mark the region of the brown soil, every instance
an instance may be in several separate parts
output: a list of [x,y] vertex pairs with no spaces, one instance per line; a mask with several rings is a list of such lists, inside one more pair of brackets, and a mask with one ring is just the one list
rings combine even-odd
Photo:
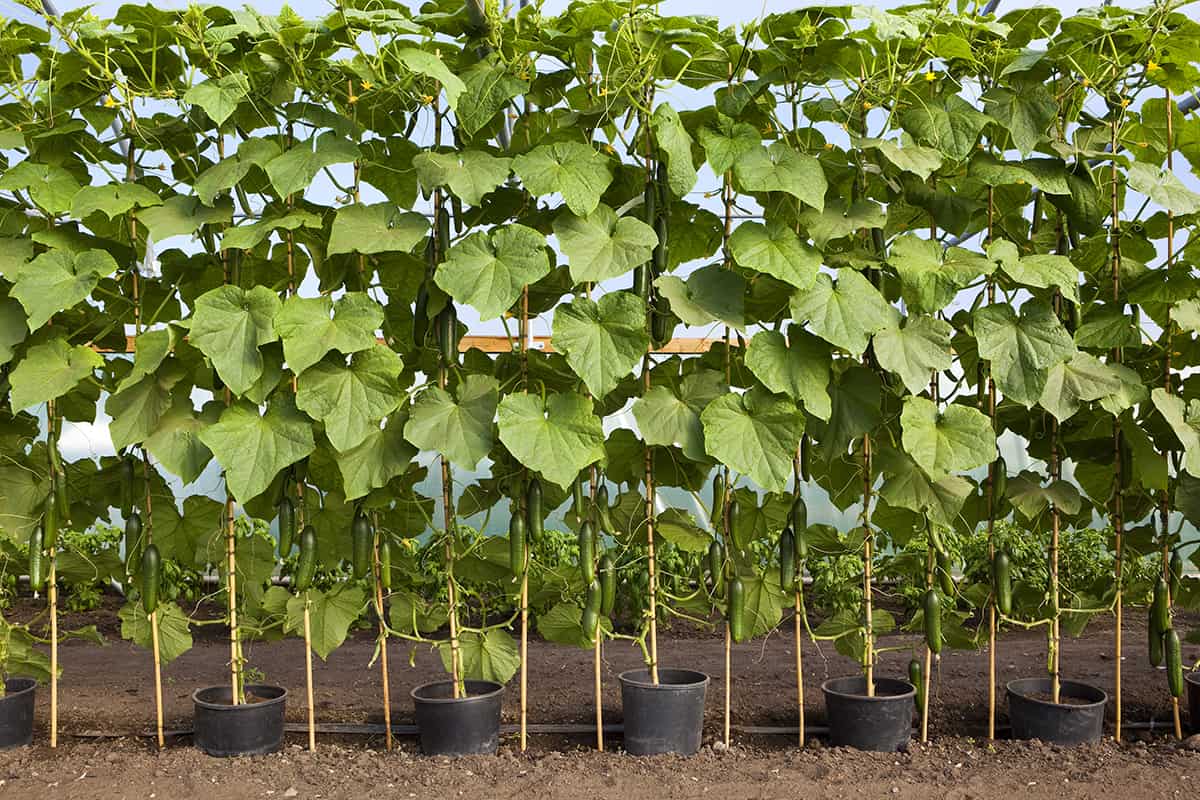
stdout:
[[[532,736],[530,754],[520,754],[513,737],[505,737],[499,755],[455,760],[420,757],[414,738],[398,737],[399,753],[385,754],[381,737],[321,734],[316,755],[302,750],[303,737],[290,735],[284,752],[254,759],[212,760],[190,747],[190,736],[175,736],[161,755],[144,736],[154,722],[152,669],[149,654],[115,638],[105,647],[74,640],[61,647],[60,747],[47,748],[48,690],[38,688],[35,746],[0,754],[0,798],[269,798],[458,797],[495,798],[619,797],[625,800],[672,798],[894,797],[909,800],[929,798],[1055,798],[1120,796],[1125,800],[1195,795],[1200,776],[1200,755],[1176,747],[1169,736],[1171,711],[1164,673],[1146,664],[1144,629],[1126,629],[1123,702],[1126,721],[1158,720],[1154,730],[1129,730],[1125,740],[1063,751],[1037,742],[986,741],[987,652],[946,651],[934,671],[929,746],[915,743],[908,754],[869,754],[827,747],[818,739],[799,752],[791,735],[735,733],[732,751],[719,746],[724,689],[722,640],[714,637],[663,638],[660,642],[662,664],[700,669],[711,675],[704,749],[694,758],[624,756],[614,735],[609,753],[595,753],[593,736]],[[733,648],[733,721],[736,726],[794,726],[796,722],[793,639],[780,633]],[[314,669],[317,722],[381,722],[379,665],[369,666],[375,639],[365,630]],[[591,653],[535,641],[530,642],[530,722],[593,722]],[[190,729],[192,690],[225,681],[229,648],[217,625],[204,628],[193,649],[163,670],[167,729]],[[247,657],[267,680],[289,688],[288,721],[304,722],[303,645],[294,640],[247,645]],[[391,643],[393,723],[412,723],[411,688],[444,675],[435,652]],[[1098,622],[1084,638],[1064,642],[1064,676],[1113,689],[1111,632]],[[1012,632],[1001,638],[997,661],[999,735],[1006,723],[1003,684],[1012,678],[1043,675],[1046,648],[1040,633]],[[807,724],[824,725],[821,680],[854,673],[855,665],[826,646],[804,645]],[[604,721],[620,720],[619,671],[642,666],[638,649],[616,642],[604,650]],[[902,677],[916,637],[894,636],[882,644],[903,649],[883,654],[878,674]],[[515,680],[504,695],[505,722],[517,720],[518,700]],[[1184,663],[1196,661],[1200,648],[1185,644]],[[92,739],[97,732],[122,738]]]

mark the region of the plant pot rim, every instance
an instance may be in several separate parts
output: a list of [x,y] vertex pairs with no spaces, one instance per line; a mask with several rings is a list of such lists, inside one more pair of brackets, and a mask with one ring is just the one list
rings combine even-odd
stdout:
[[618,674],[618,680],[623,684],[651,691],[666,691],[690,689],[709,684],[710,676],[702,671],[685,668],[669,668],[659,667],[660,678],[664,671],[679,674],[687,674],[694,676],[694,680],[689,680],[666,683],[661,682],[656,684],[650,678],[649,668],[642,667],[624,671]]
[[[9,677],[5,681],[5,695],[3,699],[21,695],[28,692],[35,690],[37,686],[37,679],[25,676]],[[21,688],[7,688],[15,683]]]
[[203,708],[220,711],[227,711],[235,709],[255,709],[285,702],[288,695],[287,689],[282,687],[270,684],[247,684],[243,687],[246,692],[257,689],[267,690],[272,693],[279,692],[275,697],[263,698],[257,702],[238,704],[213,702],[202,698],[200,694],[214,690],[227,691],[231,690],[228,685],[217,685],[198,688],[191,694],[194,704]]
[[[1108,694],[1101,688],[1084,682],[1071,680],[1060,680],[1060,693],[1086,702],[1063,704],[1032,697],[1022,690],[1029,686],[1048,685],[1051,679],[1046,678],[1028,677],[1015,679],[1005,684],[1006,692],[1011,696],[1015,696],[1028,703],[1049,708],[1068,710],[1088,710],[1103,706],[1108,702]],[[1100,695],[1099,699],[1091,700],[1076,693],[1080,688],[1090,694],[1096,693]]]
[[1184,672],[1184,677],[1187,682],[1200,687],[1200,670]]
[[838,697],[873,703],[914,699],[916,692],[916,688],[910,681],[894,678],[876,678],[874,682],[877,687],[881,684],[889,684],[894,687],[907,686],[902,692],[871,696],[856,692],[851,692],[831,687],[831,684],[849,680],[866,680],[861,676],[843,676],[828,679],[821,684],[821,689],[824,694]]
[[410,696],[415,702],[427,704],[449,704],[447,705],[481,702],[504,692],[505,686],[495,681],[467,679],[464,683],[478,685],[482,684],[495,687],[487,691],[462,697],[431,697],[425,696],[421,693],[431,687],[453,685],[453,680],[442,679],[425,683],[414,687],[410,692]]

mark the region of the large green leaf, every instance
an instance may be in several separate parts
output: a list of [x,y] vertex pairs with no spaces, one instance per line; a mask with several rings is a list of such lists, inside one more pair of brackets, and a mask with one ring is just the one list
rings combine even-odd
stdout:
[[901,113],[899,119],[904,128],[919,140],[937,149],[950,159],[963,160],[974,154],[980,133],[992,119],[952,92],[946,98],[944,105],[925,102],[916,103]]
[[714,264],[694,270],[685,281],[673,275],[663,275],[655,280],[655,285],[670,304],[671,311],[686,325],[702,326],[720,322],[739,330],[744,330],[745,281],[742,277],[718,264]]
[[11,293],[25,308],[29,330],[34,331],[40,328],[57,312],[74,307],[89,296],[102,278],[116,271],[118,265],[110,254],[101,250],[87,250],[78,254],[62,250],[51,250],[43,253],[21,267],[15,278]]
[[64,338],[57,337],[31,348],[8,376],[12,387],[8,402],[14,411],[27,409],[62,396],[71,390],[83,380],[92,376],[94,371],[104,365],[104,357],[86,345],[69,345]]
[[628,216],[618,218],[615,212],[606,205],[600,204],[589,215],[560,214],[554,222],[554,232],[568,260],[572,279],[577,283],[602,281],[621,276],[649,260],[658,239],[653,229],[641,220]]
[[509,175],[512,159],[504,157],[496,157],[482,151],[467,150],[456,152],[422,152],[413,158],[413,163],[422,185],[428,188],[446,186],[456,196],[470,205],[478,205],[483,197],[505,182]]
[[373,347],[377,344],[376,331],[383,324],[384,314],[382,307],[366,293],[348,292],[335,302],[325,294],[311,299],[293,295],[286,299],[274,318],[274,329],[283,343],[284,357],[294,373],[298,374],[321,360],[330,350],[349,355]]
[[[156,612],[158,616],[158,655],[163,665],[168,664],[192,648],[193,641],[190,629],[190,620],[177,604],[167,601],[159,602]],[[140,599],[127,602],[121,609],[118,615],[121,622],[121,637],[150,652],[153,646],[151,622],[145,612]]]
[[399,48],[395,53],[395,58],[413,72],[429,77],[438,82],[444,90],[451,108],[457,109],[460,98],[466,89],[464,82],[444,62],[439,55],[414,48]]
[[1194,477],[1200,477],[1200,400],[1193,399],[1187,402],[1178,396],[1169,393],[1159,386],[1150,393],[1153,403],[1178,438],[1184,450],[1183,468]]
[[998,264],[1003,272],[1016,283],[1024,286],[1036,288],[1059,288],[1069,299],[1079,302],[1079,271],[1068,257],[1056,255],[1038,254],[1021,257],[1016,246],[1007,240],[998,240],[988,246],[987,255],[990,260]]
[[205,205],[212,206],[217,195],[237,185],[255,166],[262,168],[280,153],[279,145],[273,139],[257,139],[251,138],[242,142],[234,155],[225,158],[203,172],[195,180],[193,186],[198,197]]
[[132,209],[161,205],[162,200],[154,191],[140,184],[129,182],[123,182],[82,187],[73,198],[71,215],[82,220],[94,213],[102,213],[111,221]]
[[857,141],[859,146],[876,150],[894,166],[904,171],[912,173],[926,181],[942,164],[942,156],[938,150],[911,144],[902,147],[894,140],[866,138]]
[[573,214],[586,216],[596,209],[603,193],[613,181],[608,161],[590,146],[579,142],[558,142],[539,145],[532,150],[517,157],[513,163],[514,170],[530,192],[536,195],[560,194]]
[[246,75],[238,71],[215,78],[211,78],[193,86],[184,94],[183,100],[188,103],[199,105],[212,120],[220,126],[233,114],[239,103],[250,93],[250,85]]
[[456,116],[459,129],[470,137],[486,126],[509,101],[527,92],[530,84],[510,71],[510,67],[497,57],[478,61],[460,75],[465,87],[456,108]]
[[200,432],[220,419],[222,406],[217,400],[206,403],[199,414],[193,411],[190,397],[176,397],[172,406],[162,414],[154,431],[145,441],[145,446],[160,464],[186,484],[196,480],[211,460],[212,452],[200,439]]
[[556,350],[563,352],[568,363],[596,397],[604,397],[617,386],[620,380],[629,375],[645,353],[650,341],[646,328],[645,302],[631,292],[618,291],[605,294],[597,302],[580,295],[569,304],[558,306],[554,314],[552,342]]
[[336,458],[348,502],[366,495],[374,489],[385,486],[394,478],[407,472],[417,454],[416,450],[404,437],[405,422],[402,416],[393,415],[385,421],[384,429],[371,430],[359,445],[337,454]]
[[937,242],[908,233],[894,239],[888,259],[901,279],[903,297],[913,310],[932,314],[941,311],[953,301],[958,292],[977,279],[980,275],[990,273],[995,267],[980,255],[956,247],[946,250]]
[[6,164],[7,168],[0,175],[0,190],[24,190],[39,208],[51,214],[59,214],[69,212],[74,197],[81,187],[73,174],[62,166],[37,163],[26,159],[16,164]]
[[678,387],[654,386],[634,402],[633,412],[638,428],[646,444],[670,447],[678,445],[689,459],[702,462],[707,461],[701,413],[712,401],[729,392],[723,376],[715,370],[698,370],[681,380]]
[[1076,351],[1073,340],[1049,306],[1039,301],[1030,301],[1021,306],[1020,316],[1008,305],[991,305],[978,309],[973,316],[980,357],[991,360],[992,373],[1000,390],[1009,399],[1030,408],[1038,402],[1045,387],[1049,368],[1072,357]]
[[1147,196],[1151,201],[1165,209],[1180,215],[1190,215],[1200,211],[1200,195],[1191,189],[1173,172],[1140,161],[1129,166],[1126,174],[1130,187]]
[[264,168],[270,181],[278,196],[282,198],[306,190],[320,171],[335,164],[348,163],[361,158],[362,154],[356,145],[333,132],[320,135],[314,142],[298,143],[266,163]]
[[949,369],[954,361],[951,346],[952,326],[943,320],[928,316],[912,315],[907,318],[903,327],[888,327],[876,333],[873,341],[874,351],[881,367],[899,375],[910,394],[919,394],[929,385],[934,373]]
[[883,329],[898,324],[899,313],[861,273],[848,267],[837,271],[837,283],[826,273],[819,274],[810,291],[797,292],[791,298],[792,317],[798,322],[809,321],[813,331],[824,340],[857,356],[865,351],[871,335]]
[[426,235],[429,225],[424,216],[413,212],[403,211],[391,203],[384,202],[368,205],[355,203],[339,209],[333,223],[327,250],[329,255],[354,252],[369,254],[389,252],[407,252],[417,245]]
[[735,261],[741,266],[771,275],[802,291],[809,289],[816,279],[821,263],[821,254],[801,240],[790,227],[776,220],[770,220],[764,225],[753,223],[744,223],[738,226],[729,240],[729,246]]
[[200,431],[199,438],[212,452],[225,471],[229,491],[242,503],[265,491],[280,471],[312,453],[315,448],[311,422],[298,411],[289,395],[280,395],[271,402],[265,415],[260,416],[257,408],[246,402],[239,402],[224,410],[218,422]]
[[734,170],[740,184],[747,192],[785,192],[818,211],[824,208],[827,183],[821,164],[815,157],[798,152],[782,141],[777,141],[769,147],[757,147],[740,154],[734,165]]
[[14,355],[15,348],[25,340],[28,334],[25,312],[18,301],[10,297],[0,298],[0,366],[9,363]]
[[171,388],[181,377],[177,372],[164,372],[162,376],[151,374],[109,396],[104,409],[112,418],[108,429],[114,448],[120,451],[129,446],[142,442],[155,432],[162,416],[171,405]]
[[1049,88],[1041,83],[1027,82],[1016,88],[995,87],[984,94],[985,108],[989,116],[1007,129],[1011,134],[1013,143],[1023,156],[1033,151],[1045,135],[1058,113],[1058,104]]
[[285,632],[303,636],[305,629],[304,609],[307,603],[309,610],[309,624],[311,647],[323,661],[343,643],[352,625],[363,611],[366,596],[362,588],[353,584],[343,583],[325,593],[317,589],[310,589],[300,595],[293,595],[287,602]]
[[161,242],[174,236],[190,236],[205,226],[227,223],[231,220],[233,208],[228,199],[218,199],[214,208],[201,203],[199,197],[183,196],[176,196],[165,199],[161,205],[143,209],[138,216],[138,220],[155,242]]
[[947,474],[966,471],[991,463],[997,457],[996,438],[990,419],[977,409],[955,403],[939,410],[937,404],[923,397],[910,396],[906,398],[901,416],[902,440],[905,451],[935,480]]
[[302,227],[321,229],[322,221],[318,215],[302,210],[293,210],[282,214],[271,214],[252,223],[226,229],[222,237],[222,246],[227,249],[240,250],[253,249],[277,230],[295,231]]
[[733,393],[720,397],[710,403],[701,415],[707,452],[734,470],[748,476],[767,491],[783,491],[792,473],[792,463],[804,426],[804,416],[791,400],[754,388],[741,395]]
[[651,119],[651,125],[661,153],[665,156],[667,167],[667,178],[672,194],[678,197],[683,197],[691,191],[697,180],[697,173],[692,161],[692,138],[676,110],[666,103],[662,103],[655,109]]
[[1039,404],[1062,422],[1074,415],[1084,403],[1099,400],[1120,391],[1122,387],[1122,381],[1110,367],[1100,362],[1095,356],[1082,352],[1076,352],[1069,361],[1060,362],[1050,368]]
[[747,637],[757,637],[767,634],[778,626],[782,617],[785,597],[775,576],[754,573],[740,575],[744,593],[744,602],[742,608],[742,625]]
[[823,420],[829,420],[831,405],[828,392],[832,355],[827,343],[793,324],[786,339],[782,334],[768,330],[760,331],[751,339],[745,358],[747,367],[772,392],[786,394],[794,400],[803,403],[805,410]]
[[397,380],[404,366],[396,353],[383,345],[375,345],[351,356],[348,365],[340,356],[329,356],[301,373],[297,380],[296,405],[314,419],[324,423],[326,435],[337,451],[344,451],[359,445],[370,432],[378,428],[379,422],[396,408],[401,398]]
[[953,526],[967,498],[972,491],[972,484],[961,475],[945,475],[934,481],[908,454],[889,448],[882,448],[874,454],[874,465],[886,476],[879,494],[889,505],[910,510],[918,514],[927,515],[936,525]]
[[600,420],[593,412],[592,400],[576,394],[550,394],[544,399],[536,394],[509,394],[498,404],[499,439],[521,463],[562,487],[569,487],[582,469],[604,457],[604,436]]
[[698,138],[705,151],[707,161],[715,174],[721,175],[730,170],[743,154],[760,147],[761,138],[754,126],[743,122],[737,122],[718,113],[717,127],[704,126],[699,131]]
[[[502,684],[507,683],[520,667],[520,656],[516,644],[509,633],[499,628],[490,628],[483,632],[467,631],[459,635],[459,648],[462,677],[466,679],[491,681]],[[449,640],[441,640],[438,645],[444,668],[449,672],[452,668],[452,655]]]
[[263,371],[264,362],[260,346],[277,340],[273,319],[282,305],[278,296],[266,286],[255,286],[249,290],[230,285],[213,289],[197,298],[190,331],[190,342],[198,348],[211,360],[222,380],[236,394],[243,394],[257,382]]
[[[547,611],[537,616],[537,632],[543,638],[553,643],[588,649],[594,647],[590,632],[584,633],[582,626],[582,608],[575,602],[559,602]],[[611,623],[605,618],[598,621],[603,630],[611,630]]]
[[485,375],[468,375],[457,388],[457,399],[447,391],[435,386],[428,387],[414,403],[403,435],[420,449],[439,453],[455,464],[473,471],[480,460],[487,456],[493,446],[493,427],[499,396],[499,386],[495,378]]
[[499,317],[512,306],[521,295],[524,286],[534,283],[550,272],[544,235],[517,222],[485,232],[474,232],[450,248],[446,260],[435,273],[436,284],[457,301],[473,306],[484,321]]

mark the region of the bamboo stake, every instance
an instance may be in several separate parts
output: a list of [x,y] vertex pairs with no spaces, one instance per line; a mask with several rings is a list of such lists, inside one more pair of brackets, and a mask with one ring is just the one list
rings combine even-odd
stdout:
[[[657,686],[659,682],[657,645],[657,581],[654,542],[655,507],[654,502],[655,493],[653,479],[653,464],[651,447],[646,445],[644,455],[644,476],[646,491],[645,507],[647,530],[647,556],[649,611],[649,635],[650,671],[652,683]],[[650,357],[648,353],[643,356],[643,396],[651,389],[650,367]]]
[[875,697],[874,668],[874,646],[872,585],[873,533],[871,529],[870,514],[872,460],[871,439],[869,434],[864,434],[862,448],[862,460],[864,493],[862,518],[864,527],[864,571],[863,582],[865,617],[864,647],[864,665],[867,697]]
[[[525,752],[527,747],[528,655],[528,610],[529,586],[528,582],[529,548],[525,547],[523,551],[523,561],[521,574],[520,609],[521,632],[520,639],[520,697],[519,746],[521,751]],[[522,288],[519,326],[520,344],[520,363],[522,391],[528,391],[529,300],[528,284]]]
[[[1115,541],[1115,562],[1114,566],[1115,592],[1114,679],[1115,683],[1114,702],[1115,741],[1120,742],[1122,738],[1122,665],[1123,604],[1122,585],[1123,561],[1123,449],[1122,434],[1119,417],[1113,416],[1114,484],[1112,519]],[[1109,232],[1111,243],[1111,286],[1114,309],[1120,300],[1121,232],[1118,186],[1120,173],[1114,155],[1110,168],[1111,194],[1111,223]],[[1121,113],[1113,117],[1110,128],[1112,152],[1117,153]],[[1122,352],[1120,346],[1112,350],[1111,360],[1119,365],[1122,361]]]
[[158,608],[149,615],[151,626],[153,662],[154,660],[155,684],[156,720],[156,738],[158,749],[162,750],[165,746],[161,672],[160,646],[158,616]]
[[[1171,583],[1168,543],[1169,539],[1169,500],[1167,491],[1163,490],[1160,494],[1159,508],[1161,524],[1162,552],[1162,567],[1169,587]],[[1166,164],[1168,173],[1173,174],[1174,127],[1173,118],[1173,101],[1169,86],[1165,91],[1166,121]],[[1164,389],[1169,396],[1172,392],[1171,372],[1173,321],[1168,320],[1165,336]],[[1175,230],[1174,213],[1167,209],[1166,268],[1169,273],[1175,262],[1175,249],[1174,242]],[[1174,732],[1177,739],[1183,739],[1179,698],[1171,696],[1172,705]],[[1170,601],[1174,604],[1175,598],[1171,596]]]
[[[594,698],[597,750],[604,753],[603,711],[602,704],[602,642],[601,627],[598,621],[593,640],[593,656]],[[596,498],[598,487],[598,477],[596,467],[594,463],[590,468],[590,496],[594,512],[596,509]],[[602,533],[597,525],[597,535]],[[600,514],[596,514],[598,523]]]
[[52,546],[49,550],[48,600],[50,612],[50,645],[51,651],[50,662],[51,683],[50,710],[50,748],[56,748],[58,737],[58,622],[57,603],[56,570],[56,547]]
[[375,599],[379,621],[379,635],[383,708],[385,728],[385,750],[391,751],[393,747],[393,737],[391,725],[390,688],[388,665],[388,640],[382,580],[382,572],[383,566],[380,554],[380,538],[382,534],[377,532],[373,544],[373,557],[375,568],[375,579],[374,583]]
[[[995,741],[996,703],[997,600],[997,599],[993,590],[988,605],[989,646],[988,651],[988,741]],[[985,492],[987,497],[987,521],[986,530],[989,564],[994,563],[996,553],[994,536],[995,516],[997,501],[995,494],[998,462],[993,461],[988,470]],[[994,434],[996,423],[996,386],[989,366],[987,378],[987,413]],[[987,244],[992,243],[994,230],[994,188],[989,186],[987,208]],[[995,303],[995,286],[993,278],[988,276],[986,292],[989,306]]]
[[[924,660],[924,666],[922,678],[923,684],[923,695],[924,701],[921,708],[920,737],[923,744],[928,742],[928,728],[930,712],[930,688],[933,656],[932,649],[926,641]],[[926,579],[927,589],[933,590],[933,572],[934,556],[931,544],[927,549]]]
[[305,641],[305,660],[308,738],[308,747],[310,752],[315,752],[316,747],[315,734],[315,709],[313,685],[310,613],[311,599],[308,591],[306,589],[304,600],[303,624]]
[[[801,749],[805,747],[805,710],[802,647],[803,605],[803,580],[804,562],[798,561],[796,565],[796,582],[794,594],[794,607],[795,670],[798,714],[798,745]],[[794,489],[794,501],[801,496],[801,486],[802,478],[801,469],[803,438],[793,459]],[[793,535],[799,537],[801,532],[795,529],[795,520],[793,516]]]

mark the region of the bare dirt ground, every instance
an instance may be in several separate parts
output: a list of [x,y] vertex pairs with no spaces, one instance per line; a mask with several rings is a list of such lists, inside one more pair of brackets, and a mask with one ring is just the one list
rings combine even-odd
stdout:
[[[1123,697],[1126,721],[1159,720],[1154,730],[1129,730],[1125,740],[1063,751],[1037,742],[986,741],[987,652],[945,651],[934,679],[930,745],[915,743],[907,754],[869,754],[825,746],[818,736],[801,752],[791,736],[735,733],[733,749],[719,746],[724,688],[722,640],[712,636],[678,636],[660,640],[661,662],[710,673],[704,749],[695,757],[634,758],[621,753],[619,736],[609,737],[610,753],[594,752],[594,735],[538,735],[523,755],[509,736],[496,756],[453,760],[421,757],[415,738],[398,737],[398,752],[384,753],[382,736],[320,735],[315,755],[302,749],[303,736],[290,735],[284,751],[267,757],[220,760],[196,752],[188,735],[174,736],[161,754],[145,736],[154,720],[151,656],[119,639],[110,620],[101,622],[111,641],[105,648],[75,640],[61,647],[60,744],[56,751],[47,747],[48,691],[38,691],[35,745],[0,754],[0,797],[77,798],[455,798],[617,798],[639,800],[678,798],[952,798],[1143,798],[1194,797],[1200,789],[1200,753],[1177,747],[1170,735],[1165,675],[1145,662],[1145,632],[1137,623],[1126,634]],[[785,632],[734,647],[733,723],[743,726],[795,726],[794,640]],[[367,666],[376,646],[371,632],[360,632],[325,663],[315,662],[317,722],[378,722],[382,720],[379,668]],[[591,653],[533,641],[530,646],[530,722],[593,722]],[[199,633],[195,647],[163,671],[167,729],[190,729],[193,689],[225,681],[228,645],[217,625]],[[303,644],[289,640],[249,646],[247,656],[269,681],[289,688],[288,720],[303,723]],[[393,723],[412,722],[411,688],[444,676],[436,653],[393,642],[390,648]],[[1084,637],[1064,643],[1064,676],[1112,689],[1114,667],[1111,629],[1097,622]],[[997,662],[1000,736],[1006,722],[1003,683],[1014,678],[1044,674],[1045,646],[1041,634],[1012,632],[1000,639]],[[855,672],[855,665],[832,650],[804,644],[807,724],[824,725],[821,680]],[[638,649],[611,643],[604,652],[604,710],[606,722],[620,722],[619,671],[641,666]],[[905,649],[883,655],[879,674],[902,676],[914,637],[894,636],[882,644]],[[518,700],[515,680],[505,695],[505,722],[517,720]],[[1185,645],[1185,664],[1200,658],[1200,647]]]

